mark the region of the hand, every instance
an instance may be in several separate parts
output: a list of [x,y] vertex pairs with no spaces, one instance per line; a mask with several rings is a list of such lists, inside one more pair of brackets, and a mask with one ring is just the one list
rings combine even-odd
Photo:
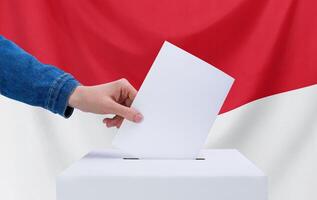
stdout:
[[109,127],[113,127],[115,126],[118,128],[120,127],[124,118],[131,121],[136,122],[141,122],[143,118],[142,114],[133,108],[130,107],[135,97],[137,92],[135,88],[125,79],[121,79],[116,81],[104,84],[93,86],[78,86],[70,97],[69,100],[69,105],[80,110],[85,112],[89,112],[99,114],[115,114],[114,118],[106,118],[102,121]]

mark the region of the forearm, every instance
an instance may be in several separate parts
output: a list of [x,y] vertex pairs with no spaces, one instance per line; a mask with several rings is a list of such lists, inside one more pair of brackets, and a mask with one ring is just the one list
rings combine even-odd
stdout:
[[79,83],[69,74],[53,66],[44,64],[40,62],[35,58],[13,43],[0,36],[0,90],[1,94],[10,98],[32,105],[42,107],[65,117],[69,117],[71,114],[73,109],[68,106],[68,98]]

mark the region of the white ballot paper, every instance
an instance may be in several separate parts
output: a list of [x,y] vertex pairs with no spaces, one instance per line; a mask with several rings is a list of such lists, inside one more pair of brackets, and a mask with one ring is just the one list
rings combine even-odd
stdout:
[[161,49],[143,83],[132,105],[132,106],[143,114],[144,118],[142,122],[137,124],[125,119],[112,143],[116,147],[137,158],[182,159],[195,159],[198,155],[204,144],[213,123],[233,83],[234,79],[213,66],[168,42],[165,41]]

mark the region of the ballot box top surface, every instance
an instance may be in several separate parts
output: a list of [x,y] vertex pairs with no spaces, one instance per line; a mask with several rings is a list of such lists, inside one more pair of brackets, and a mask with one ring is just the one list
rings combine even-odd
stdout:
[[168,159],[136,159],[115,149],[108,149],[104,150],[94,151],[88,154],[78,161],[73,164],[59,175],[65,177],[69,176],[76,177],[97,176],[101,177],[116,176],[121,177],[125,176],[152,177],[150,176],[161,177],[167,176],[174,177],[180,176],[185,177],[197,177],[238,176],[265,176],[262,171],[258,169],[255,165],[246,158],[238,151],[233,149],[211,150],[202,150],[198,160]]

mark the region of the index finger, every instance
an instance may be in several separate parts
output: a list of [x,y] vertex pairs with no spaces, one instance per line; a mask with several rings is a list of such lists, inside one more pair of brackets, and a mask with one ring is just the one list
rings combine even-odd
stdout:
[[132,102],[135,98],[137,93],[137,90],[127,81],[125,85],[127,92],[127,96]]

